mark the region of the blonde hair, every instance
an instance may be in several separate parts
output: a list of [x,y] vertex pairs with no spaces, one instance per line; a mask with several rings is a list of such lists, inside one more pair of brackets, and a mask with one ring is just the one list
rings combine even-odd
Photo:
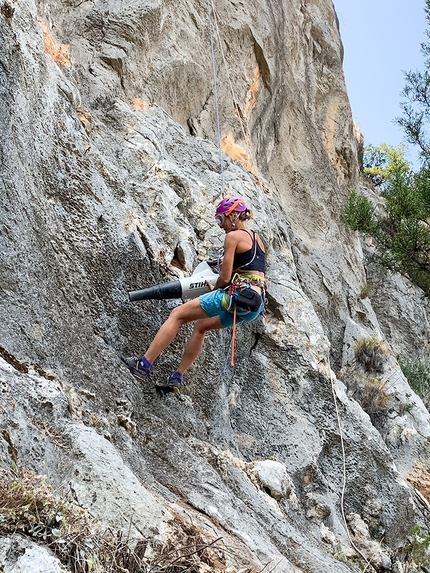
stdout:
[[254,218],[253,212],[251,210],[247,209],[246,210],[241,212],[237,212],[239,221],[240,220],[243,221],[249,220]]

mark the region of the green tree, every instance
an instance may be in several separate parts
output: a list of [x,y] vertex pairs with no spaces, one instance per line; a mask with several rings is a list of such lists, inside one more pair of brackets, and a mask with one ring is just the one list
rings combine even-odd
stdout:
[[370,146],[366,147],[363,159],[363,174],[370,179],[383,198],[385,207],[376,214],[372,204],[368,199],[354,192],[350,193],[341,218],[348,226],[373,238],[377,256],[381,263],[392,270],[400,272],[430,295],[430,30],[430,0],[425,1],[425,12],[427,25],[426,36],[429,41],[423,43],[421,47],[424,58],[424,71],[409,72],[405,74],[406,85],[402,93],[404,100],[401,105],[403,114],[397,121],[403,128],[408,142],[419,148],[422,164],[417,172],[413,172],[405,158],[403,147],[391,147],[385,144],[376,147]]
[[[406,85],[401,95],[405,98],[401,105],[404,115],[396,120],[403,127],[408,141],[419,148],[421,157],[425,163],[430,161],[430,140],[428,131],[430,120],[430,42],[423,42],[421,45],[421,50],[424,56],[424,71],[410,71],[405,74]],[[424,9],[425,11],[427,24],[430,25],[430,0],[426,0]],[[430,32],[428,27],[425,32],[427,39],[430,39]]]
[[[384,145],[372,149],[364,166],[365,174],[371,178],[377,177],[380,193],[384,200],[384,209],[377,215],[370,200],[354,191],[350,193],[342,215],[343,222],[353,229],[372,237],[379,262],[388,268],[404,275],[430,295],[430,167],[425,164],[417,173],[413,172],[405,158],[402,149]],[[372,165],[371,157],[376,157],[377,161]]]
[[410,170],[410,166],[404,156],[405,146],[394,147],[383,143],[378,146],[369,145],[365,147],[363,158],[363,172],[365,176],[371,180],[374,185],[382,190],[386,188],[391,174],[394,175],[394,171],[398,171],[405,174]]

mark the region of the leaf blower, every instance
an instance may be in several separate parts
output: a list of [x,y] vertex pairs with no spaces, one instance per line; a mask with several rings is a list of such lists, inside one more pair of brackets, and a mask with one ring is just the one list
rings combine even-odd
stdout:
[[207,279],[214,286],[219,275],[212,268],[218,266],[218,258],[214,261],[202,261],[196,268],[191,276],[170,282],[160,284],[140,290],[133,291],[129,292],[129,301],[148,300],[161,300],[178,298],[183,299],[192,299],[210,291],[206,281]]

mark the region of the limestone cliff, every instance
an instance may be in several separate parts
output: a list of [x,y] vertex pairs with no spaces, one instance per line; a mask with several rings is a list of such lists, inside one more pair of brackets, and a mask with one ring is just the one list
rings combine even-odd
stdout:
[[[207,5],[203,0],[46,0],[0,0],[0,122],[1,132],[0,403],[2,469],[19,466],[44,475],[62,496],[89,510],[95,521],[148,544],[142,563],[148,563],[161,542],[185,547],[197,536],[215,551],[195,565],[201,571],[347,572],[368,560],[374,569],[400,573],[409,531],[415,525],[428,529],[430,416],[418,396],[414,396],[395,359],[406,329],[406,348],[428,342],[427,314],[417,290],[405,306],[401,289],[413,290],[397,277],[384,281],[386,296],[370,300],[361,296],[366,277],[360,241],[340,224],[339,213],[348,190],[359,185],[357,143],[342,72],[342,48],[334,5],[330,0],[216,0],[212,18],[222,150],[222,170],[219,157]],[[230,332],[210,333],[203,352],[187,374],[181,397],[158,398],[151,384],[139,385],[120,364],[117,353],[140,354],[178,301],[128,302],[128,291],[190,274],[198,262],[218,254],[223,239],[212,214],[223,193],[246,196],[256,216],[253,225],[267,245],[269,290],[266,316],[239,328],[235,368],[225,366]],[[6,573],[30,572],[28,563],[38,564],[38,571],[73,570],[72,565],[36,548],[30,538],[7,533],[0,542],[0,563]],[[151,378],[164,377],[175,365],[190,329],[188,325],[155,365]],[[381,339],[379,363],[359,363],[354,350],[357,340]],[[399,312],[408,307],[407,328],[390,316],[390,301],[395,301]]]

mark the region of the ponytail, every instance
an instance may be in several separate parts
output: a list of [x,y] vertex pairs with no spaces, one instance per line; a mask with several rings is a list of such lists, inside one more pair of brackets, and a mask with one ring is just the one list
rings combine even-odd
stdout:
[[251,210],[247,209],[245,211],[238,213],[238,219],[242,221],[244,221],[249,220],[254,218],[253,212]]

